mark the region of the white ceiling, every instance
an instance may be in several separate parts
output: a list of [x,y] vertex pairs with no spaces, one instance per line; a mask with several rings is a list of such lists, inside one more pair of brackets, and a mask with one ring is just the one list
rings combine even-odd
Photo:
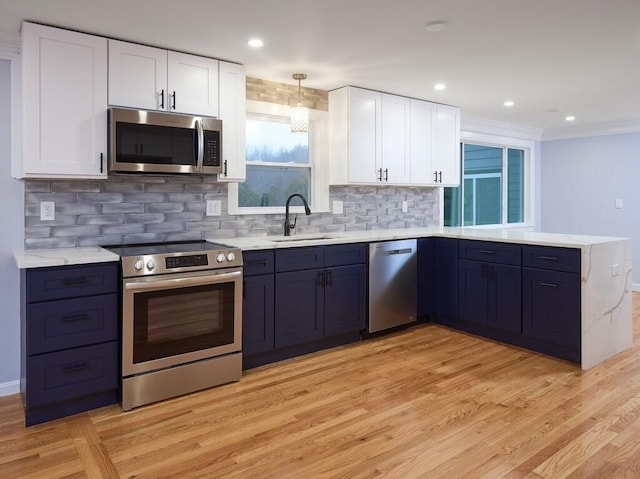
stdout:
[[[565,115],[575,115],[574,128],[610,124],[640,124],[640,0],[241,0],[0,0],[0,32],[18,33],[22,19],[244,63],[249,76],[293,84],[292,72],[305,72],[309,78],[302,85],[328,90],[348,84],[460,106],[464,115],[542,129],[566,128]],[[265,40],[262,50],[250,50],[246,41],[254,35]],[[434,21],[447,22],[445,31],[429,32],[424,25]],[[434,91],[433,84],[443,81],[448,87],[443,91]],[[513,108],[504,108],[504,100],[516,101]]]

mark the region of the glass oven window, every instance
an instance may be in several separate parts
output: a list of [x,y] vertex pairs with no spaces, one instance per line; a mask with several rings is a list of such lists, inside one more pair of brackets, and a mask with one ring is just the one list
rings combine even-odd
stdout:
[[191,352],[203,350],[233,343],[234,337],[234,283],[230,282],[217,284],[136,293],[134,297],[134,317],[133,360],[134,364]]

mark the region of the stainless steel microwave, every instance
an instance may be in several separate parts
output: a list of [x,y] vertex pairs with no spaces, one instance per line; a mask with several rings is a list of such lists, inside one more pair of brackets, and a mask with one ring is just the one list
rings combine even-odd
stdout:
[[222,172],[222,121],[215,118],[180,114],[119,108],[109,108],[109,157],[110,171],[122,173],[205,174],[217,174]]

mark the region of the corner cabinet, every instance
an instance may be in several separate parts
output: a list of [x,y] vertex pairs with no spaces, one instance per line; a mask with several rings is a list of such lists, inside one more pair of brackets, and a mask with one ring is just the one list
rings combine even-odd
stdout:
[[134,108],[168,111],[218,117],[218,60],[136,44],[115,40],[109,40],[109,104]]
[[459,185],[459,127],[459,108],[353,87],[345,87],[329,92],[331,184],[381,184],[398,185],[455,186]]
[[100,37],[24,22],[22,28],[23,136],[22,158],[14,165],[14,175],[19,178],[84,178],[103,179],[107,177],[107,39]]
[[66,416],[117,402],[119,375],[119,360],[118,331],[119,326],[118,289],[118,263],[101,263],[88,265],[53,267],[22,270],[21,289],[23,293],[21,327],[22,331],[21,386],[25,410],[25,420],[27,426]]

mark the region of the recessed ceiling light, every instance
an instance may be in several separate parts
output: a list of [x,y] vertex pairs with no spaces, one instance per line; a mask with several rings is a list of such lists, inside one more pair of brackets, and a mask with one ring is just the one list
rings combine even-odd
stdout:
[[505,107],[513,107],[515,103],[513,102],[515,101],[509,100],[507,101],[505,101],[504,104]]
[[248,45],[252,48],[261,48],[263,45],[264,44],[262,40],[258,38],[253,38],[248,41]]
[[440,20],[438,21],[432,21],[427,23],[424,28],[428,31],[433,32],[437,32],[445,30],[447,27],[447,23],[444,21]]
[[446,85],[443,83],[438,83],[434,85],[434,89],[439,91],[442,90],[446,89]]
[[573,121],[575,120],[575,116],[570,115],[565,117],[566,121]]

